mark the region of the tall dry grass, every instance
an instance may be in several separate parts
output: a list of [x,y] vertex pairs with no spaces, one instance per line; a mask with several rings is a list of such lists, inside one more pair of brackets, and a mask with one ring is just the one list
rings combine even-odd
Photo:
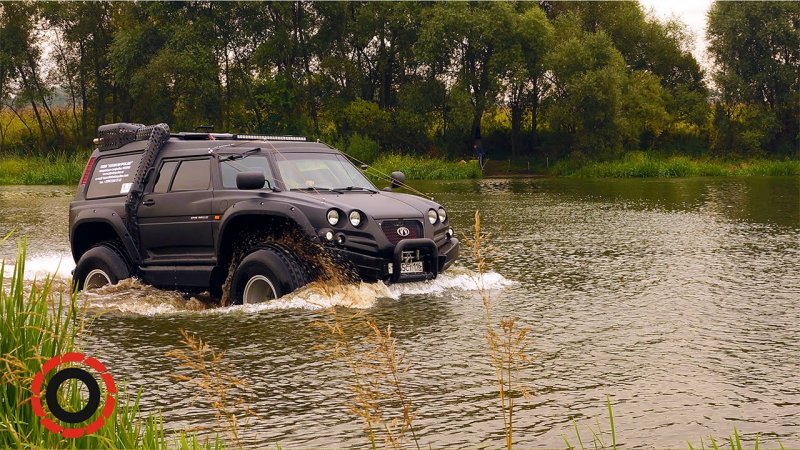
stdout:
[[351,376],[349,387],[350,394],[348,410],[363,422],[371,446],[374,450],[381,440],[386,448],[401,449],[410,438],[417,450],[422,448],[414,426],[415,416],[413,402],[406,392],[404,378],[410,366],[403,353],[398,350],[396,337],[392,333],[391,325],[381,328],[373,318],[357,313],[343,317],[335,308],[327,309],[326,317],[317,324],[324,330],[323,336],[325,343],[322,347],[331,351],[334,359],[345,364]]
[[194,400],[204,402],[214,410],[221,429],[228,433],[229,443],[238,448],[242,448],[239,432],[240,428],[240,417],[246,418],[253,415],[248,403],[249,399],[249,387],[247,383],[236,376],[233,368],[224,362],[224,353],[215,350],[198,336],[183,329],[180,329],[182,347],[167,352],[166,355],[180,361],[175,373],[171,374],[172,380],[189,385],[196,392]]
[[530,329],[518,324],[518,317],[509,317],[495,318],[493,308],[500,299],[492,293],[485,283],[485,276],[488,270],[488,262],[492,252],[491,246],[487,245],[486,236],[482,233],[480,212],[476,211],[474,216],[473,235],[464,235],[464,243],[470,250],[475,262],[477,270],[476,285],[482,301],[485,321],[485,336],[489,361],[497,383],[497,397],[501,414],[505,439],[505,447],[510,450],[513,448],[514,415],[517,398],[527,399],[532,394],[523,380],[525,368],[529,365],[530,359],[528,354]]

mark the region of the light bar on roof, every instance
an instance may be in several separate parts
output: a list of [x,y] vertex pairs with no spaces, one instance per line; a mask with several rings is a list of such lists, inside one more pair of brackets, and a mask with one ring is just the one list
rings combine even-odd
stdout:
[[306,137],[298,136],[290,136],[268,135],[241,134],[240,134],[235,135],[235,139],[240,140],[255,140],[278,141],[307,141]]

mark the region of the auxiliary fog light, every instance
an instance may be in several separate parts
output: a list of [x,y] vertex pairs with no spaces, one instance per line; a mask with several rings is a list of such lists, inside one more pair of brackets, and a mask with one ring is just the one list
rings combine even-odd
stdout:
[[447,239],[451,239],[454,235],[454,232],[452,228],[449,228],[446,233],[446,235]]
[[338,245],[342,245],[345,243],[346,239],[345,235],[341,233],[340,233],[336,235],[336,242]]
[[332,231],[327,231],[324,236],[325,236],[325,239],[329,241],[332,241],[334,237],[334,235]]

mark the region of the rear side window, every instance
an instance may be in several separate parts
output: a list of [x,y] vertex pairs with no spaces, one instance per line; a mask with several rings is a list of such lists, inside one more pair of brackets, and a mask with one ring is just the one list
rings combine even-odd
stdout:
[[142,156],[142,153],[108,157],[102,157],[95,163],[86,193],[86,198],[88,199],[126,195],[130,191],[135,174]]
[[172,180],[173,175],[178,164],[178,161],[167,161],[162,165],[161,169],[158,174],[158,177],[155,183],[153,190],[154,193],[164,193],[168,191],[170,183]]
[[179,191],[202,190],[207,190],[210,185],[210,162],[207,158],[202,160],[190,160],[182,161],[179,166],[175,175],[170,191],[172,192]]

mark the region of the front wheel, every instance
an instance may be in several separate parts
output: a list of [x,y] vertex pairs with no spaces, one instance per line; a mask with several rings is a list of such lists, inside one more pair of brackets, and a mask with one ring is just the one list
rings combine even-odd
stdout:
[[130,277],[131,273],[130,266],[120,252],[111,245],[107,243],[102,243],[95,246],[86,251],[80,258],[77,263],[73,275],[73,286],[77,286],[78,290],[89,289],[95,289],[106,285],[115,284],[122,280]]
[[242,259],[235,271],[232,279],[230,295],[232,304],[254,304],[276,299],[284,295],[288,294],[305,285],[309,282],[307,271],[292,253],[284,247],[276,244],[268,244],[254,250]]

